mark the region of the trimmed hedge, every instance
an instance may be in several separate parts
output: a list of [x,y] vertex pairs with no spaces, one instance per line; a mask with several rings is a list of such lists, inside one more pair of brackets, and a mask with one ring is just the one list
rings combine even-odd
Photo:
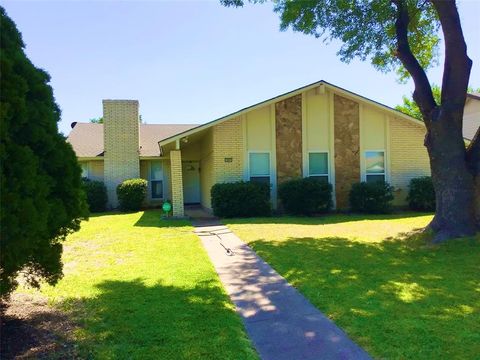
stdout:
[[85,191],[88,205],[90,212],[102,212],[106,210],[107,196],[107,191],[105,186],[103,182],[99,181],[95,181],[83,178],[83,187]]
[[143,179],[137,178],[139,179],[129,179],[124,181],[118,185],[116,190],[121,210],[126,211],[136,211],[140,210],[146,196],[147,190],[147,181]]
[[332,208],[332,186],[328,183],[321,183],[318,179],[310,178],[300,178],[287,181],[279,185],[278,195],[286,212],[289,214],[298,215],[312,215],[316,213],[327,212]]
[[269,184],[258,183],[254,182],[240,182],[215,184],[211,189],[211,199],[214,216],[230,218],[233,217],[244,217],[267,216],[271,215],[270,194],[270,188]]
[[435,211],[436,205],[435,196],[435,192],[432,180],[428,175],[424,177],[415,178],[410,181],[409,187],[409,191],[407,199],[409,206],[412,210],[423,211]]
[[364,182],[353,184],[353,185],[349,194],[350,207],[353,212],[372,213],[387,213],[391,211],[391,202],[394,198],[393,193],[394,188],[387,183],[381,182],[374,182],[370,183]]

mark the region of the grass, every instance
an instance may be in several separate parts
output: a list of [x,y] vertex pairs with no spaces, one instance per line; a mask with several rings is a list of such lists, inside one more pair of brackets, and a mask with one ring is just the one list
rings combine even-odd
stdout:
[[157,210],[127,214],[110,214],[92,217],[88,222],[84,222],[80,231],[69,236],[64,247],[64,278],[54,287],[44,286],[42,291],[54,305],[61,307],[79,324],[75,340],[82,358],[113,359],[258,359],[244,331],[243,326],[221,284],[199,240],[192,232],[193,228],[187,222],[161,220]]
[[253,247],[257,253],[269,263],[316,306],[331,318],[374,357],[385,359],[478,359],[480,352],[480,244],[479,237],[452,241],[440,246],[429,246],[424,235],[417,230],[428,224],[432,215],[418,214],[397,214],[384,216],[331,215],[319,218],[297,218],[291,217],[226,220],[230,228]]

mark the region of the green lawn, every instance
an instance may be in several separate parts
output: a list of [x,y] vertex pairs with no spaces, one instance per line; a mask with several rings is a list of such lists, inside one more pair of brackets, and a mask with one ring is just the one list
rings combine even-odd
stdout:
[[427,225],[432,216],[419,214],[398,214],[386,216],[363,216],[331,215],[320,218],[292,218],[288,217],[257,219],[225,220],[231,229],[247,242],[283,276],[376,358],[392,359],[478,359],[480,352],[480,238],[465,239],[434,247],[426,244],[426,235],[420,234],[418,229]]
[[69,313],[80,326],[75,336],[82,358],[114,359],[258,359],[243,329],[242,322],[235,312],[199,240],[192,232],[193,228],[186,222],[160,220],[160,212],[149,211],[130,214],[110,214],[92,217],[89,221],[83,223],[80,231],[68,237],[64,250],[65,276],[56,287],[44,287],[42,291],[54,305],[59,306]]

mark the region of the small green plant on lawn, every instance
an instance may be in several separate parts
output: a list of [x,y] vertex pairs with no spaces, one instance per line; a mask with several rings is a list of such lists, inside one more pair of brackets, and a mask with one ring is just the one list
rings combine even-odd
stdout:
[[310,215],[327,212],[332,208],[332,186],[328,183],[323,183],[316,179],[312,178],[300,178],[298,179],[293,179],[280,184],[278,190],[278,195],[285,210],[288,214],[301,215]]
[[433,184],[431,177],[426,176],[424,177],[415,178],[410,181],[409,187],[409,191],[407,199],[410,209],[418,211],[435,211],[436,202],[435,199],[435,192]]
[[143,179],[128,179],[119,184],[117,188],[117,194],[119,202],[120,208],[123,211],[138,211],[141,207],[145,199],[147,190],[148,182]]
[[391,203],[394,198],[393,193],[394,188],[387,183],[381,182],[360,182],[353,185],[350,191],[349,196],[350,207],[353,212],[378,214],[383,213],[389,213],[391,210]]
[[252,182],[223,183],[215,184],[211,190],[211,198],[213,211],[216,216],[229,218],[234,217],[245,217],[266,216],[270,215],[271,210],[270,199],[270,188],[269,184]]
[[102,212],[106,210],[107,197],[107,193],[106,188],[103,182],[99,181],[95,181],[83,178],[83,187],[85,191],[87,198],[88,207],[90,212]]

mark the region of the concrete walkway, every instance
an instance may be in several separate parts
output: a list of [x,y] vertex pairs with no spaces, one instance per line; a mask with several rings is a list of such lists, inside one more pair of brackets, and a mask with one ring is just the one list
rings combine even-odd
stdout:
[[[237,311],[243,319],[248,334],[261,358],[265,360],[337,359],[370,359],[368,354],[348,338],[346,334],[317,309],[282,277],[258,256],[254,251],[227,228],[214,219],[193,220],[195,231],[200,238],[227,292],[236,306]],[[234,255],[228,256],[226,249],[231,249]]]

